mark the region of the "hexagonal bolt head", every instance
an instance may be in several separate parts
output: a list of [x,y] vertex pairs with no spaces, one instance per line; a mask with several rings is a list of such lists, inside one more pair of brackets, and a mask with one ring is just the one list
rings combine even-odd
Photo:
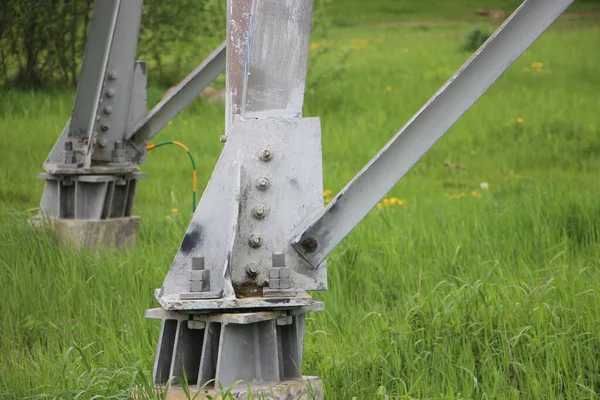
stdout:
[[202,321],[194,320],[188,320],[187,323],[188,329],[197,330],[205,329],[206,327],[206,322]]
[[210,270],[202,269],[204,270],[191,270],[189,276],[190,281],[210,281]]
[[262,161],[270,161],[272,158],[272,152],[270,149],[266,148],[260,152],[259,156]]
[[115,163],[123,163],[127,162],[126,151],[124,150],[124,146],[123,142],[119,141],[118,141],[114,143],[114,149],[112,152],[112,162]]
[[247,266],[246,267],[246,273],[249,277],[253,278],[257,276],[259,272],[259,266],[256,264],[251,264]]
[[279,288],[282,289],[289,289],[291,286],[290,278],[286,278],[280,277],[279,282]]
[[252,213],[253,217],[257,219],[263,219],[266,215],[266,208],[262,205],[258,205],[253,208]]
[[103,132],[104,132],[108,131],[110,127],[107,122],[102,122],[104,123],[101,123],[100,127]]
[[289,278],[290,276],[290,268],[280,268],[279,271],[279,278],[281,279],[285,278]]
[[253,234],[249,239],[249,245],[254,248],[257,248],[261,246],[263,241],[262,237],[256,234]]
[[269,282],[269,288],[272,289],[280,289],[280,279],[278,278],[274,278],[276,279],[270,279]]
[[65,151],[63,152],[64,158],[64,163],[67,164],[76,164],[77,162],[77,155],[76,151],[73,150],[73,143],[72,141],[68,141],[64,143]]
[[108,105],[103,108],[105,109],[103,109],[105,114],[111,114],[112,112],[112,107],[109,105]]
[[279,276],[280,268],[269,268],[269,279],[279,279]]
[[205,261],[203,256],[196,256],[198,257],[192,257],[191,264],[192,271],[193,270],[204,270],[205,268]]
[[190,292],[199,292],[210,291],[210,281],[190,281]]
[[111,80],[115,80],[117,77],[117,72],[115,71],[110,71],[108,75],[108,78]]
[[276,324],[279,326],[291,325],[293,322],[293,317],[288,315],[283,315],[285,316],[281,316],[276,319]]
[[113,97],[115,94],[115,90],[112,88],[108,88],[110,89],[107,89],[105,93],[106,93],[106,96],[111,97]]
[[272,266],[275,268],[281,268],[285,267],[285,254],[281,252],[274,252],[272,255]]
[[305,239],[302,242],[302,246],[306,253],[311,253],[317,250],[318,244],[317,240],[314,238],[310,237]]
[[260,190],[262,191],[266,190],[269,186],[269,180],[265,177],[259,177],[256,181],[256,187]]

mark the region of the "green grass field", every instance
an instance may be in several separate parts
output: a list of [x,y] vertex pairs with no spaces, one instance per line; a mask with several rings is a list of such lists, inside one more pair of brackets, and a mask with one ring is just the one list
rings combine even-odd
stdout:
[[[596,399],[600,398],[600,71],[600,19],[590,18],[560,21],[545,33],[389,194],[329,258],[329,292],[313,294],[326,303],[326,311],[309,315],[305,344],[304,373],[323,377],[327,399]],[[157,321],[143,319],[143,310],[157,306],[152,291],[161,285],[190,219],[190,168],[182,150],[166,146],[151,153],[142,169],[149,177],[139,184],[135,212],[142,217],[142,230],[136,251],[95,256],[59,249],[50,233],[30,227],[26,221],[38,205],[43,183],[35,178],[71,112],[73,93],[1,92],[0,97],[0,281],[0,398],[130,399],[132,387],[150,388],[151,372],[159,328]],[[395,26],[367,23],[332,29],[327,38],[314,40],[305,115],[322,118],[325,186],[335,194],[470,55],[459,50],[467,33],[476,27],[494,29],[486,20],[450,24]],[[223,105],[197,102],[160,133],[156,140],[180,140],[196,153],[201,189],[206,183],[223,145],[217,140],[223,132]],[[343,71],[336,79],[320,79],[336,67]],[[156,102],[162,91],[150,87],[150,98]]]

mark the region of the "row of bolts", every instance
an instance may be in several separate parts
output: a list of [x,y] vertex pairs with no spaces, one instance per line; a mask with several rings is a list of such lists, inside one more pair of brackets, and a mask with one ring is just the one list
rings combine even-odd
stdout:
[[[65,164],[73,164],[77,163],[76,152],[81,150],[73,150],[73,141],[66,141],[64,147],[66,152],[65,159]],[[124,142],[119,141],[114,142],[113,158],[113,162],[125,162]],[[102,132],[106,132],[111,128],[106,120],[100,123],[100,129]],[[115,93],[114,88],[106,88],[105,95],[109,98],[114,97]],[[111,71],[106,75],[110,81],[116,80],[117,76],[116,71]],[[112,106],[108,104],[103,107],[103,112],[109,116],[112,112]],[[98,145],[103,148],[106,147],[106,138],[101,138],[97,140]],[[101,118],[99,114],[96,117],[97,122],[100,122]]]
[[[204,256],[199,257],[192,257],[192,270],[190,273],[190,287],[191,291],[210,291],[210,272],[204,269]],[[285,257],[284,253],[277,252],[273,254],[273,267],[269,272],[269,278],[273,279],[271,283],[283,281],[283,279],[289,280],[289,272],[285,266]],[[266,207],[263,205],[257,205],[252,210],[253,217],[257,219],[263,219],[266,215]],[[249,239],[249,245],[254,248],[259,248],[262,244],[263,240],[261,236],[257,234],[252,234]],[[264,191],[269,187],[269,180],[265,177],[259,177],[256,181],[257,190]],[[246,273],[249,277],[253,278],[257,276],[259,272],[259,266],[255,264],[251,264],[246,267]],[[266,162],[272,160],[272,153],[270,149],[264,149],[260,152],[259,157],[262,161]],[[303,244],[307,251],[316,249],[316,240],[309,238],[304,241]],[[282,283],[282,287],[276,287],[283,289],[290,286]]]

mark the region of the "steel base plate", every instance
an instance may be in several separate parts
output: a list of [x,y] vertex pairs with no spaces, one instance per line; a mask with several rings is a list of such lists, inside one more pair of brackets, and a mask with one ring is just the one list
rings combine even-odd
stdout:
[[315,302],[310,295],[303,291],[298,292],[295,297],[256,297],[225,299],[190,299],[182,298],[178,295],[160,296],[160,289],[157,289],[155,296],[163,309],[171,311],[213,310],[248,309],[282,308],[299,307],[311,305]]

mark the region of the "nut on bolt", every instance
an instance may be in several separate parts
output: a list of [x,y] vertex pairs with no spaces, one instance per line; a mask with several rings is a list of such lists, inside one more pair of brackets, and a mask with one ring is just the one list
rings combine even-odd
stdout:
[[250,277],[255,277],[258,275],[259,271],[259,266],[256,264],[251,264],[246,267],[246,274]]
[[253,234],[249,239],[249,245],[254,248],[257,248],[261,246],[263,241],[262,237],[256,234]]
[[272,153],[270,149],[266,148],[260,152],[260,156],[259,156],[262,161],[268,161],[272,159]]
[[203,256],[194,256],[193,258],[192,256],[191,264],[192,270],[204,270],[205,268],[205,260]]
[[266,213],[266,208],[262,205],[258,205],[254,207],[252,212],[253,216],[257,219],[262,219],[265,217]]
[[318,243],[316,239],[312,237],[308,237],[310,238],[307,238],[302,241],[302,245],[305,251],[305,252],[310,253],[315,252],[318,246]]
[[269,180],[265,177],[259,177],[256,181],[256,186],[258,189],[263,191],[267,189],[269,185]]

